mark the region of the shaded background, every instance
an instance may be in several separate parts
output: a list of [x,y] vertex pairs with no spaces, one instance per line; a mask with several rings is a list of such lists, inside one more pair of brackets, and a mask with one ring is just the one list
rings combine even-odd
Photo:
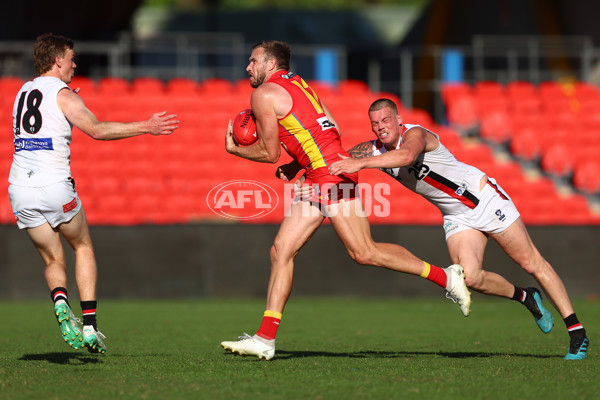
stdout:
[[[597,20],[600,4],[593,0],[493,0],[489,1],[467,0],[426,0],[316,1],[152,0],[63,1],[59,8],[48,2],[33,0],[24,0],[5,4],[0,19],[0,40],[33,40],[39,34],[50,31],[71,37],[78,41],[113,41],[125,32],[144,37],[155,37],[165,33],[203,33],[218,32],[241,33],[246,43],[272,38],[302,45],[341,45],[348,51],[347,78],[366,81],[368,77],[368,60],[379,57],[384,61],[386,53],[393,53],[403,48],[438,46],[469,46],[476,35],[506,36],[527,35],[543,37],[585,36],[595,43],[600,43],[600,27]],[[420,80],[436,79],[436,72],[430,57],[424,53],[417,64],[416,78]],[[434,106],[431,91],[422,90],[415,96],[414,107],[432,111]],[[568,74],[568,60],[549,60],[556,69]],[[395,65],[383,71],[382,81],[399,74]],[[82,61],[79,72],[84,76],[91,65]]]

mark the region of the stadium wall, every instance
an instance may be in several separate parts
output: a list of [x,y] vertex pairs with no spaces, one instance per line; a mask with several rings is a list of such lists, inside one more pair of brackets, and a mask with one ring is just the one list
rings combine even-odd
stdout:
[[[119,227],[93,226],[91,230],[99,267],[99,298],[108,299],[133,298],[178,298],[261,297],[265,296],[269,270],[269,249],[278,229],[277,225],[246,225],[199,224],[195,225]],[[352,261],[330,225],[324,225],[297,256],[293,296],[331,295],[381,297],[440,296],[440,289],[419,278],[372,267],[360,266]],[[572,297],[596,298],[599,291],[600,267],[600,226],[564,226],[542,227],[536,226],[529,229],[530,234],[543,255],[554,265]],[[33,300],[49,298],[44,281],[42,261],[24,232],[13,226],[0,226],[0,300]],[[380,226],[371,227],[375,240],[402,244],[418,256],[438,266],[447,266],[449,262],[442,229],[436,226]],[[486,267],[523,286],[534,285],[535,281],[513,263],[495,243],[490,242],[485,259]],[[73,271],[74,259],[68,251],[69,287],[72,296],[77,295]]]

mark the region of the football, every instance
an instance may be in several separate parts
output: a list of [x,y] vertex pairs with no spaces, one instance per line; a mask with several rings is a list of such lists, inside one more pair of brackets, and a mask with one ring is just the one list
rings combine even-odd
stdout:
[[253,113],[251,109],[245,109],[237,114],[233,122],[233,135],[236,142],[240,145],[247,146],[252,144],[256,142],[258,138],[256,130],[255,118]]

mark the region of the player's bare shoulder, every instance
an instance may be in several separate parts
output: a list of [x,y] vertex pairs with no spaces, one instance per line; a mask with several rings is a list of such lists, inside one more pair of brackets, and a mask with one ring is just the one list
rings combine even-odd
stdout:
[[289,113],[293,105],[293,101],[288,91],[278,84],[271,82],[266,82],[254,90],[251,97],[251,101],[252,109],[256,111],[262,106],[272,108],[278,118],[283,118]]
[[80,112],[86,108],[84,103],[80,96],[77,93],[66,87],[58,92],[56,100],[59,108],[68,118],[75,113]]
[[368,141],[357,144],[348,151],[352,158],[359,159],[374,156],[373,143],[372,141]]

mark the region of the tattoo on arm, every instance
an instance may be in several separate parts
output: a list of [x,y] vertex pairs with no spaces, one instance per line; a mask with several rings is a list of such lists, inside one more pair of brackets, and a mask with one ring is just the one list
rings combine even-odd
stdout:
[[370,141],[366,141],[368,142],[363,142],[355,146],[348,151],[350,154],[352,158],[358,159],[375,156],[374,155],[373,150],[373,143]]

